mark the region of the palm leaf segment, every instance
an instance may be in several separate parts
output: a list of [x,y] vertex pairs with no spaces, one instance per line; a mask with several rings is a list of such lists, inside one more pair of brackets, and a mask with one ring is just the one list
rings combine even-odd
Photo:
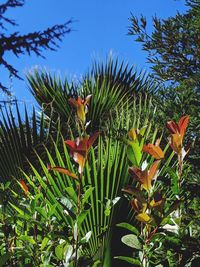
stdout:
[[5,182],[11,180],[11,176],[20,179],[21,173],[19,169],[20,168],[26,171],[30,168],[27,163],[26,158],[32,161],[35,159],[35,155],[32,150],[36,149],[41,155],[43,150],[42,144],[46,143],[49,138],[51,131],[51,119],[48,125],[44,119],[44,115],[42,112],[38,119],[34,108],[33,109],[32,117],[29,119],[26,106],[24,110],[24,115],[25,119],[21,119],[23,117],[20,112],[17,104],[15,110],[6,107],[1,109],[0,114],[1,119],[0,122],[0,159],[1,157],[0,166],[0,181]]

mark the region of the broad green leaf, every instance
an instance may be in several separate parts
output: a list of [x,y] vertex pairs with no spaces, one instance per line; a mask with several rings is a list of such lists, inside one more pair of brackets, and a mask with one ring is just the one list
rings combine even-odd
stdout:
[[138,166],[140,165],[141,157],[142,159],[142,154],[140,146],[138,141],[137,140],[134,142],[132,142],[132,146],[133,150],[137,165]]
[[63,258],[64,250],[64,244],[60,244],[56,246],[55,251],[56,257],[60,260],[64,259]]
[[94,189],[94,187],[91,187],[87,189],[84,194],[82,198],[82,205],[83,205],[88,202],[88,200],[92,193]]
[[101,262],[102,261],[98,260],[94,262],[92,266],[93,267],[99,267],[101,263]]
[[73,206],[69,199],[63,196],[60,200],[60,201],[67,209],[71,210]]
[[82,211],[79,215],[77,221],[78,226],[80,227],[82,223],[85,219],[87,216],[89,212],[89,210],[84,210],[86,211]]
[[142,157],[142,153],[138,140],[136,139],[135,141],[131,141],[129,145],[127,147],[127,156],[129,160],[130,160],[134,167],[135,166],[139,166],[140,164],[141,159]]
[[44,239],[42,241],[41,246],[41,250],[43,250],[47,245],[49,241],[49,238],[48,237],[44,237]]
[[81,239],[81,243],[87,243],[89,240],[92,234],[92,231],[90,231]]
[[141,244],[136,235],[130,234],[128,235],[126,235],[121,238],[121,241],[128,246],[136,249],[140,250],[142,246],[141,245]]
[[127,148],[127,156],[128,158],[131,162],[133,166],[137,166],[137,162],[135,156],[134,152],[133,154],[133,150],[132,146],[128,145]]
[[137,235],[139,235],[140,234],[136,227],[132,226],[131,224],[127,223],[123,222],[125,223],[120,223],[115,226],[117,226],[128,230]]
[[64,267],[68,267],[69,266],[69,262],[72,256],[73,252],[73,247],[71,245],[67,245],[66,247],[65,245],[65,253],[64,251],[65,255],[65,263]]
[[141,265],[140,261],[129,257],[122,256],[118,256],[113,258],[118,259],[119,259],[127,262],[132,264],[132,266],[141,266]]
[[77,194],[74,189],[73,187],[68,187],[65,189],[68,194],[72,199],[74,202],[75,203],[77,203]]
[[19,237],[19,239],[25,242],[27,242],[33,245],[37,243],[36,242],[32,237],[24,235],[23,235]]
[[77,222],[74,224],[73,231],[73,236],[75,241],[77,241],[78,233],[78,229],[79,231],[78,227]]

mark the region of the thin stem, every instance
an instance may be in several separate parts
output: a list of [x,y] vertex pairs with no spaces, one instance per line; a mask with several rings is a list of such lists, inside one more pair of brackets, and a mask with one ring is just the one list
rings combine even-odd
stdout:
[[[178,185],[179,193],[180,195],[181,184],[183,169],[183,161],[182,152],[179,156],[178,154]],[[178,218],[180,219],[179,226],[179,230],[181,226],[181,208],[179,205],[178,210]],[[180,265],[182,258],[182,254],[179,253],[178,256],[178,261]]]
[[183,165],[182,152],[179,156],[178,154],[178,185],[180,191],[181,183],[183,169]]
[[[77,194],[78,192],[77,201],[77,219],[81,211],[81,198],[82,182],[82,173],[81,173],[79,178],[79,182],[77,188]],[[79,235],[79,231],[77,226],[77,233],[75,243],[75,254],[74,263],[74,267],[77,267],[78,265],[78,249]]]

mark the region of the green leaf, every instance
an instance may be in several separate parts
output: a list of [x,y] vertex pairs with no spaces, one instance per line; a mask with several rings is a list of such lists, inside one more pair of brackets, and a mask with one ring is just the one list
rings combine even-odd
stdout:
[[65,245],[65,253],[64,251],[65,255],[65,266],[64,264],[65,267],[69,266],[69,262],[72,256],[73,252],[73,247],[71,245],[67,245],[66,247]]
[[46,247],[49,241],[49,238],[48,237],[44,237],[43,241],[42,239],[41,250],[42,250]]
[[92,234],[92,231],[90,231],[81,239],[81,243],[87,243],[89,240]]
[[128,230],[137,235],[139,235],[140,234],[136,227],[132,226],[131,224],[125,223],[120,223],[115,226],[117,226]]
[[141,265],[140,261],[129,257],[122,256],[118,256],[113,258],[118,259],[119,259],[127,262],[132,264],[132,266],[141,266]]
[[127,156],[129,160],[130,160],[133,165],[133,166],[137,166],[137,162],[135,158],[135,155],[134,155],[132,146],[128,145],[127,148]]
[[128,159],[132,162],[133,166],[138,166],[140,165],[141,157],[142,159],[142,154],[140,146],[138,140],[133,141],[129,142],[130,143],[127,147],[127,153]]
[[67,209],[71,210],[73,206],[69,199],[63,196],[60,200],[60,201]]
[[138,141],[137,140],[133,142],[132,143],[132,147],[133,151],[136,161],[137,165],[135,166],[139,166],[140,165],[141,157],[142,159],[142,154],[140,146]]
[[89,210],[84,210],[86,211],[82,211],[79,215],[77,221],[78,226],[80,227],[80,226],[85,219],[89,212]]
[[64,244],[58,244],[60,245],[56,246],[55,251],[56,257],[60,260],[64,259],[63,258],[64,250]]
[[78,233],[78,228],[77,221],[74,225],[73,230],[73,236],[75,241],[77,241]]
[[94,262],[92,266],[93,267],[100,267],[101,262],[102,261],[98,260]]
[[83,205],[88,202],[88,200],[92,193],[94,189],[94,187],[91,187],[87,189],[84,194],[82,198],[82,205]]
[[19,239],[25,242],[27,242],[33,245],[36,244],[35,240],[31,237],[29,236],[23,235],[19,237]]
[[46,210],[45,212],[44,208],[40,207],[35,207],[35,210],[46,219],[48,218],[47,215]]
[[68,187],[65,189],[69,196],[71,197],[75,204],[76,202],[77,204],[77,195],[73,187]]
[[126,235],[121,238],[121,241],[128,246],[132,248],[134,248],[140,250],[141,248],[141,244],[136,235],[130,234],[128,235]]

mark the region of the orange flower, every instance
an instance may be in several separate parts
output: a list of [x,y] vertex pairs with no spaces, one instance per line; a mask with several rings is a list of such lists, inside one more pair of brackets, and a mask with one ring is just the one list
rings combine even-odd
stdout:
[[176,153],[180,155],[182,153],[183,147],[182,142],[183,144],[183,140],[185,133],[186,129],[188,125],[189,120],[189,116],[185,115],[187,116],[182,116],[178,124],[176,122],[172,121],[167,122],[167,124],[166,125],[171,134],[170,139],[170,144],[172,148]]
[[65,143],[69,148],[72,156],[75,162],[78,163],[79,167],[79,173],[81,174],[83,171],[84,166],[86,161],[89,150],[97,138],[99,136],[100,132],[96,132],[91,136],[87,136],[82,139],[78,138],[77,138],[74,140],[66,140]]
[[160,160],[154,161],[149,170],[145,169],[146,170],[142,170],[136,167],[130,167],[129,170],[130,175],[135,179],[140,182],[145,190],[148,191],[150,190],[152,185],[151,186],[152,180],[156,177],[157,169],[158,171],[158,166],[160,162]]
[[76,100],[72,98],[69,99],[69,103],[73,105],[77,110],[77,115],[80,120],[81,120],[84,124],[86,120],[87,106],[89,105],[89,101],[90,101],[92,95],[88,95],[85,99],[82,99],[79,95],[77,99],[78,100]]

